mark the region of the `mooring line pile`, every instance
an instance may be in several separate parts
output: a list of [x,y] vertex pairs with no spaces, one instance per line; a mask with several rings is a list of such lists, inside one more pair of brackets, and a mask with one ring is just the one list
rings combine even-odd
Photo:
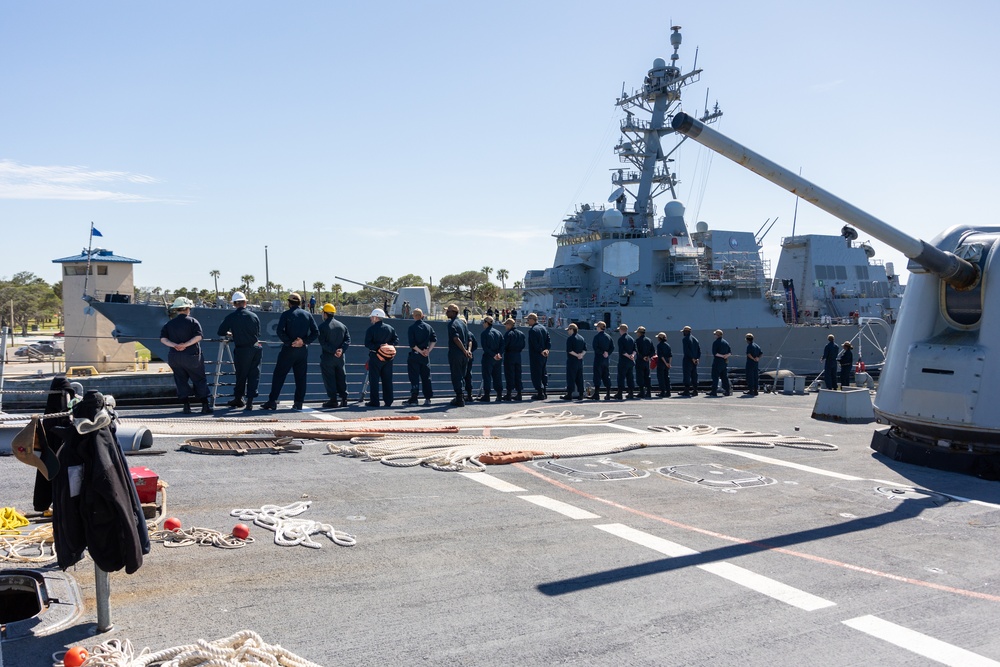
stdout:
[[255,540],[249,536],[243,539],[213,529],[201,527],[192,527],[187,529],[179,528],[172,530],[161,529],[150,532],[150,540],[156,542],[162,542],[165,547],[171,548],[192,546],[196,544],[202,546],[213,546],[226,549],[235,549],[244,547],[247,543],[251,543]]
[[596,416],[574,414],[568,410],[548,412],[537,409],[525,409],[502,415],[451,419],[425,419],[415,415],[381,416],[334,420],[259,418],[169,418],[152,420],[120,419],[119,424],[124,427],[143,425],[154,433],[162,435],[232,435],[270,434],[305,439],[335,439],[318,435],[314,438],[304,432],[312,431],[321,434],[333,434],[354,431],[360,433],[453,433],[461,429],[534,427],[614,423],[626,419],[638,419],[641,415],[606,409]]
[[400,434],[387,434],[379,438],[358,437],[345,444],[330,443],[326,446],[331,453],[377,461],[389,466],[400,467],[426,466],[440,471],[459,472],[485,471],[487,462],[509,462],[539,459],[609,455],[646,447],[719,446],[761,448],[788,447],[821,451],[835,451],[835,445],[807,438],[705,425],[651,426],[649,432],[642,434],[618,433],[603,433],[598,437],[587,435],[553,440],[532,438],[501,438],[467,435],[435,437],[431,443],[425,438]]
[[282,667],[320,667],[320,665],[305,659],[275,644],[268,644],[255,631],[243,630],[227,638],[212,641],[198,640],[194,643],[153,652],[148,647],[136,652],[130,641],[113,639],[93,647],[84,664],[88,667],[147,667],[154,664],[160,667],[241,667],[247,665]]
[[25,533],[20,529],[30,525],[29,520],[12,507],[0,508],[0,562],[10,562],[39,564],[51,562],[56,559],[53,532],[51,523],[40,525]]
[[343,546],[355,546],[356,536],[335,529],[332,525],[315,521],[293,518],[306,511],[311,506],[311,501],[301,501],[285,506],[265,505],[258,509],[233,509],[230,514],[246,521],[250,521],[259,526],[275,533],[274,542],[281,546],[305,546],[311,548],[321,548],[321,544],[312,539],[312,535],[326,535],[336,544]]
[[[348,431],[356,431],[386,433],[454,432],[461,429],[535,427],[600,424],[613,423],[620,420],[641,418],[641,415],[614,410],[605,410],[594,416],[573,413],[568,410],[553,412],[547,412],[537,409],[526,409],[503,415],[447,419],[419,419],[419,425],[387,422],[368,426],[359,425],[369,420],[307,422],[295,424],[296,432],[313,431],[319,433],[336,433]],[[273,430],[277,433],[280,429],[276,426]]]

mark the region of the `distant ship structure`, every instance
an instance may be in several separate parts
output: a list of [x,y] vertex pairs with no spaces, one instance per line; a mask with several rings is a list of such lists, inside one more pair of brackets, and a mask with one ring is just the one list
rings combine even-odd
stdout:
[[[811,324],[856,324],[863,318],[879,318],[891,322],[896,316],[903,289],[890,265],[874,259],[872,246],[857,242],[857,233],[791,236],[783,239],[777,268],[772,276],[770,264],[761,254],[763,236],[744,230],[715,229],[700,221],[690,230],[684,205],[677,197],[678,177],[671,168],[686,137],[675,132],[669,120],[682,110],[681,89],[700,80],[700,68],[684,73],[678,66],[681,32],[679,26],[672,27],[670,63],[656,58],[640,89],[615,100],[625,114],[620,125],[622,137],[614,149],[623,166],[611,172],[613,190],[606,205],[581,204],[564,220],[556,233],[556,254],[551,267],[525,273],[523,309],[545,315],[554,325],[576,322],[584,330],[600,319],[615,327],[620,322],[666,331],[688,325],[699,331],[722,329],[764,330]],[[797,349],[799,337],[781,334],[793,357],[807,358],[809,351]],[[712,123],[723,115],[718,105],[699,114],[702,123]],[[655,200],[669,194],[660,214]]]

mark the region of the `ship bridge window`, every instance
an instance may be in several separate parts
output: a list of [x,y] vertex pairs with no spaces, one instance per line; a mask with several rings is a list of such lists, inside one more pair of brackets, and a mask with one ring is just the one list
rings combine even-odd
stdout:
[[866,281],[869,280],[869,267],[866,265],[855,265],[856,273],[856,277],[858,280],[862,280]]
[[824,280],[828,279],[827,268],[825,265],[815,265],[815,276],[817,280]]
[[830,268],[835,268],[835,276],[837,280],[847,280],[847,273],[846,266],[842,265],[838,265]]

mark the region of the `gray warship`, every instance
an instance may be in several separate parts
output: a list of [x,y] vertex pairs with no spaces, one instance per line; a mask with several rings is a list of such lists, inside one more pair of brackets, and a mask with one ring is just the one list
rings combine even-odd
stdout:
[[[764,367],[780,367],[800,373],[816,372],[820,350],[831,332],[840,340],[866,339],[869,366],[879,364],[904,291],[892,264],[876,259],[873,247],[846,225],[839,235],[792,235],[782,239],[778,265],[773,274],[762,253],[766,222],[758,231],[717,229],[699,220],[691,231],[684,204],[677,197],[679,181],[672,165],[687,138],[671,128],[670,119],[684,111],[681,91],[701,80],[701,68],[684,72],[679,65],[682,38],[679,26],[672,26],[670,62],[658,57],[637,90],[622,93],[615,103],[624,114],[620,122],[621,137],[614,149],[622,166],[611,170],[612,192],[606,204],[583,204],[564,219],[555,234],[557,249],[551,268],[526,272],[522,309],[544,314],[552,325],[564,326],[573,321],[585,330],[601,319],[612,329],[622,323],[668,333],[668,338],[687,325],[705,341],[716,328],[724,330],[731,342],[740,342],[743,332],[753,332],[765,351]],[[707,106],[697,117],[708,125],[723,116],[717,103],[710,110]]]

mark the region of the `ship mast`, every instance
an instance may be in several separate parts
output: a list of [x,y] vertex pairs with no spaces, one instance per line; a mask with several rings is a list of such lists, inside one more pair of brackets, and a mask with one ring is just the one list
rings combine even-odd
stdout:
[[[670,41],[673,48],[669,65],[661,58],[656,59],[644,80],[642,88],[630,95],[623,95],[615,104],[625,110],[626,117],[620,125],[623,137],[615,148],[621,162],[631,164],[636,170],[618,169],[612,176],[612,184],[626,189],[634,198],[633,210],[634,226],[641,229],[651,229],[656,210],[653,199],[668,190],[676,200],[676,175],[669,170],[670,157],[680,142],[667,152],[663,147],[662,138],[674,133],[668,121],[680,107],[681,88],[700,79],[701,70],[695,69],[683,75],[678,65],[681,40],[680,26],[673,26]],[[717,105],[712,112],[705,111],[702,122],[710,122],[723,115]],[[637,110],[649,115],[649,120],[636,119]],[[637,187],[634,193],[628,189],[629,185]],[[621,210],[626,216],[629,211]]]

